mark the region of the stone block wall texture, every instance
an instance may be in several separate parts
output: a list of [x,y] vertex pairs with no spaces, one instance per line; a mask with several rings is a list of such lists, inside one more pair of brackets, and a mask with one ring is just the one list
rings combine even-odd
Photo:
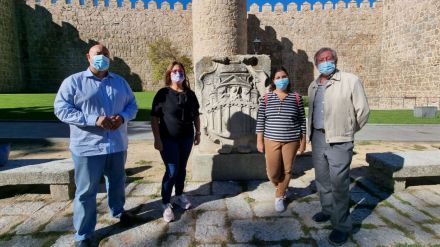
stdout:
[[382,16],[381,6],[370,7],[368,2],[363,3],[359,8],[356,4],[349,4],[347,8],[342,1],[335,6],[329,2],[323,6],[320,2],[312,7],[308,4],[301,5],[301,11],[297,11],[296,4],[287,5],[287,11],[283,13],[283,6],[279,4],[275,6],[273,13],[270,5],[264,5],[261,13],[256,6],[252,6],[248,18],[249,23],[248,34],[248,48],[252,47],[252,41],[257,37],[263,41],[263,53],[272,54],[272,64],[276,66],[282,65],[288,69],[290,76],[294,83],[294,88],[303,94],[307,93],[308,86],[319,73],[315,67],[313,59],[315,52],[322,47],[330,47],[336,49],[339,58],[338,67],[342,70],[356,74],[363,79],[367,94],[374,94],[379,82],[380,63]]
[[193,28],[196,32],[193,33],[193,54],[194,64],[205,56],[223,56],[243,54],[247,54],[247,20],[246,1],[240,0],[193,0],[192,10]]
[[[439,106],[440,90],[440,1],[436,0],[421,0],[414,4],[415,1],[407,0],[385,0],[383,10],[381,54],[381,66],[380,81],[378,89],[378,95],[383,98],[388,97],[404,98],[406,106],[412,107],[415,104],[419,106],[425,105],[434,106]],[[386,107],[396,107],[396,104],[402,104],[396,101],[387,103]],[[416,103],[414,97],[418,97]]]
[[34,91],[56,92],[63,79],[73,73],[85,70],[88,66],[86,54],[91,46],[97,42],[101,42],[109,48],[112,57],[111,70],[127,79],[134,91],[159,89],[163,85],[153,80],[149,62],[147,58],[148,44],[163,38],[170,39],[174,45],[181,53],[190,57],[192,56],[192,31],[191,12],[183,9],[181,5],[172,10],[166,4],[162,4],[162,9],[158,9],[156,2],[150,2],[147,10],[142,2],[138,2],[135,8],[126,0],[120,8],[116,5],[116,0],[110,0],[108,7],[104,5],[104,1],[99,1],[97,6],[93,6],[93,1],[86,0],[84,6],[80,5],[78,0],[72,0],[72,4],[66,4],[65,1],[58,0],[56,4],[52,4],[50,0],[45,0],[37,4],[32,0],[18,4],[20,20],[20,44],[22,52],[25,56],[24,62],[25,72],[25,80],[30,83],[29,90]]
[[[245,8],[245,1],[231,0],[196,0],[196,6],[190,3],[185,7],[177,3],[172,10],[170,4],[164,2],[160,9],[153,0],[145,6],[140,0],[132,10],[129,0],[123,0],[123,7],[117,8],[115,0],[108,0],[110,6],[104,8],[104,1],[98,1],[99,6],[93,6],[93,0],[85,0],[86,6],[79,6],[79,0],[72,0],[72,4],[66,4],[64,0],[58,0],[56,4],[51,4],[51,0],[42,0],[39,6],[32,0],[16,0],[17,20],[20,52],[15,52],[12,45],[7,42],[4,32],[0,33],[0,50],[10,51],[10,57],[20,53],[23,81],[28,83],[27,90],[54,92],[65,77],[88,67],[85,55],[89,47],[98,41],[107,45],[112,53],[113,61],[111,65],[114,71],[127,78],[134,90],[155,90],[162,85],[152,79],[150,65],[147,58],[147,45],[161,37],[169,38],[184,55],[195,57],[215,53],[218,46],[223,50],[228,46],[233,53],[244,53],[245,45],[239,45],[247,42],[247,53],[253,53],[253,40],[257,37],[263,41],[262,53],[270,55],[274,65],[283,65],[288,69],[297,89],[304,95],[309,84],[318,74],[313,61],[313,55],[320,47],[327,46],[335,48],[339,55],[339,68],[356,74],[362,79],[373,108],[393,108],[412,107],[417,96],[417,104],[438,105],[440,91],[438,70],[440,62],[440,2],[436,0],[376,0],[373,7],[365,0],[358,7],[354,1],[346,4],[342,1],[334,5],[328,2],[324,5],[318,2],[313,5],[306,3],[301,6],[292,3],[286,6],[280,4],[259,6],[253,5],[247,13],[247,23],[245,12],[220,8],[228,2],[234,4],[240,9]],[[10,21],[14,18],[5,11],[14,6],[1,3],[0,8],[1,27],[14,31],[13,27],[4,27],[4,20]],[[228,33],[227,27],[231,25],[242,31]],[[209,3],[215,7],[204,8]],[[20,66],[11,66],[9,71]],[[6,71],[2,65],[0,71]],[[193,38],[193,30],[197,31]],[[17,92],[22,88],[16,87]],[[4,85],[0,92],[4,92]]]
[[8,92],[21,91],[24,87],[22,79],[21,81],[20,70],[19,55],[17,39],[17,33],[15,13],[15,7],[14,0],[2,0],[0,3],[0,79],[0,92],[6,93]]

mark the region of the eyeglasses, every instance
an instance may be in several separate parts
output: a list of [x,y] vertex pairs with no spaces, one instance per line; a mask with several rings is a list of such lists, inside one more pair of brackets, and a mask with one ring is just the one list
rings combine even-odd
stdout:
[[183,73],[183,70],[173,70],[170,72],[175,74],[176,73]]

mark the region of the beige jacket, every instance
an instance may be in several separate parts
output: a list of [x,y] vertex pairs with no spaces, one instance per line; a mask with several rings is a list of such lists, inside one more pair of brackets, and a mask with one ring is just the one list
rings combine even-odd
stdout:
[[[326,143],[332,143],[353,141],[355,132],[359,131],[367,122],[369,114],[369,108],[365,92],[361,81],[357,76],[345,72],[337,71],[327,83],[326,86],[324,104],[324,120]],[[311,134],[314,99],[318,86],[318,78],[310,84],[308,91],[309,103],[308,126],[308,135],[310,141],[311,139]]]

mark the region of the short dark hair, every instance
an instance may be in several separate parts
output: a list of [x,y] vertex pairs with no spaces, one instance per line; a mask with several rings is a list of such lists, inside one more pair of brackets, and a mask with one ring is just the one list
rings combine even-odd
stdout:
[[[276,88],[275,84],[274,83],[275,74],[278,72],[282,71],[286,73],[289,78],[289,74],[287,70],[287,69],[282,66],[278,66],[280,67],[275,67],[272,69],[271,78],[269,89],[270,91],[274,91]],[[291,89],[291,84],[290,82],[287,86],[286,90],[288,93]]]
[[329,51],[332,53],[332,56],[335,62],[336,65],[338,60],[337,52],[333,49],[328,47],[324,47],[320,49],[315,53],[314,58],[314,62],[316,67],[318,64],[317,62],[318,56],[324,52]]

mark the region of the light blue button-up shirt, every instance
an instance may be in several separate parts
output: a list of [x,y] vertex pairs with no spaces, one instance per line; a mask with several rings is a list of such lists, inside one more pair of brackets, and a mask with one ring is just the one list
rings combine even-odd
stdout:
[[[128,147],[127,126],[128,121],[134,119],[138,109],[134,95],[126,80],[116,74],[109,72],[107,76],[101,80],[97,77],[88,68],[87,70],[70,76],[64,80],[60,87],[54,102],[55,114],[61,121],[70,125],[70,149],[73,154],[80,156],[92,156],[126,151]],[[118,114],[123,117],[124,122],[117,130],[107,130],[96,126],[96,121],[99,116],[113,116]]]

